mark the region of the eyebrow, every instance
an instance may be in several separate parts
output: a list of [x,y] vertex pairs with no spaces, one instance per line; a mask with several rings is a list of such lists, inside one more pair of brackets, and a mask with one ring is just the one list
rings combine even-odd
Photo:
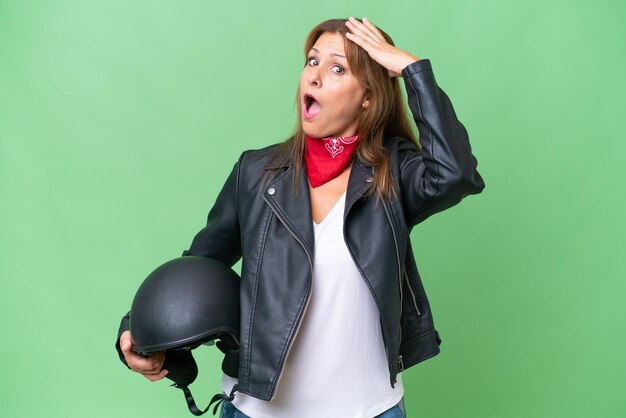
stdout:
[[[335,53],[331,53],[328,55],[333,56],[334,56],[342,58],[347,59],[346,57],[340,54]],[[320,52],[319,50],[313,47],[311,49],[319,54]]]

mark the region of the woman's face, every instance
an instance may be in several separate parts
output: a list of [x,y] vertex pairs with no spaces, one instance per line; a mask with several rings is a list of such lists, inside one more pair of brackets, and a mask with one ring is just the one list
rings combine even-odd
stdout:
[[368,103],[365,97],[365,89],[361,83],[350,70],[346,56],[343,36],[338,33],[325,32],[318,39],[309,52],[307,63],[301,75],[300,82],[300,97],[302,108],[301,116],[303,132],[308,135],[315,138],[322,138],[330,136],[348,136],[357,133],[357,118],[359,114]]

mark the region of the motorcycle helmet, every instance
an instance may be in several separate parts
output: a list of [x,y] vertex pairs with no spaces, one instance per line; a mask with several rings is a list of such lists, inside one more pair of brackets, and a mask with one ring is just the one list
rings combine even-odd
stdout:
[[133,300],[130,312],[130,328],[134,351],[147,357],[154,351],[167,350],[164,367],[168,372],[166,377],[174,382],[173,386],[183,390],[190,411],[195,415],[203,415],[214,401],[218,401],[214,409],[214,415],[221,400],[227,399],[232,400],[237,387],[234,387],[229,397],[221,394],[215,395],[204,412],[197,408],[188,387],[197,378],[198,368],[191,351],[201,345],[217,345],[220,350],[226,354],[221,369],[229,375],[237,378],[239,339],[239,276],[228,266],[217,260],[200,256],[184,256],[169,261],[156,268],[144,281],[139,288]]

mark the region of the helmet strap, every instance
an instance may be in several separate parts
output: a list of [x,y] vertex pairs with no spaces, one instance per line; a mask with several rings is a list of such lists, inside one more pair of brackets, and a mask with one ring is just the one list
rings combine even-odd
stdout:
[[217,402],[215,405],[213,412],[213,415],[215,415],[219,406],[221,402],[227,400],[231,402],[234,398],[234,394],[238,389],[238,384],[235,384],[232,389],[228,397],[224,394],[218,394],[214,395],[207,408],[210,407],[213,402]]
[[237,384],[234,385],[229,396],[227,396],[224,394],[216,394],[212,399],[209,404],[204,410],[200,410],[197,406],[193,397],[188,387],[186,386],[180,386],[174,382],[171,386],[181,389],[183,391],[189,410],[192,414],[196,416],[200,416],[207,412],[213,403],[217,401],[213,410],[213,415],[215,415],[217,411],[218,407],[222,401],[226,400],[231,401],[234,399],[234,393],[238,388]]

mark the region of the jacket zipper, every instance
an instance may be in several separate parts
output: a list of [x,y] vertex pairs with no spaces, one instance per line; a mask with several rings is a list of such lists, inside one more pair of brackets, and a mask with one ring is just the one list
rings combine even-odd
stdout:
[[288,344],[288,348],[283,362],[280,366],[280,372],[274,387],[274,392],[270,400],[271,402],[275,398],[276,394],[276,389],[278,386],[284,372],[284,367],[286,360],[288,357],[289,353],[297,335],[301,324],[301,320],[306,312],[309,304],[310,298],[310,286],[307,290],[307,299],[303,310],[301,314],[298,319],[298,325],[293,335]]
[[[400,307],[402,308],[403,293],[402,288],[403,282],[402,275],[403,277],[399,251],[399,246],[397,240],[397,235],[394,223],[391,218],[386,202],[383,201],[382,204],[389,222],[392,229],[392,233],[394,240],[395,249],[399,280],[400,302]],[[398,346],[400,347],[402,339],[402,327],[401,320],[399,320],[399,339]],[[401,365],[402,363],[402,357],[403,356],[399,355],[398,360]]]
[[421,316],[421,312],[419,308],[419,306],[417,302],[416,292],[412,287],[410,280],[408,271],[405,265],[404,273],[407,282],[407,286],[411,294],[414,305],[415,308],[418,316]]
[[[308,307],[310,299],[310,293],[311,285],[306,290],[307,292],[305,305],[303,309],[301,314],[298,316],[297,321],[298,325],[288,344],[287,352],[280,367],[280,372],[275,385],[272,396],[270,399],[271,402],[275,397],[276,395],[276,389],[279,383],[284,371],[284,365],[288,356],[298,331],[301,324],[301,320]],[[303,243],[290,227],[286,221],[279,215],[277,211],[274,211],[274,214],[280,219],[282,223],[287,229],[290,233],[298,242],[304,250],[307,255],[311,271],[312,273],[313,269],[312,256],[308,251]],[[269,202],[266,198],[265,200],[273,207],[273,202]]]

